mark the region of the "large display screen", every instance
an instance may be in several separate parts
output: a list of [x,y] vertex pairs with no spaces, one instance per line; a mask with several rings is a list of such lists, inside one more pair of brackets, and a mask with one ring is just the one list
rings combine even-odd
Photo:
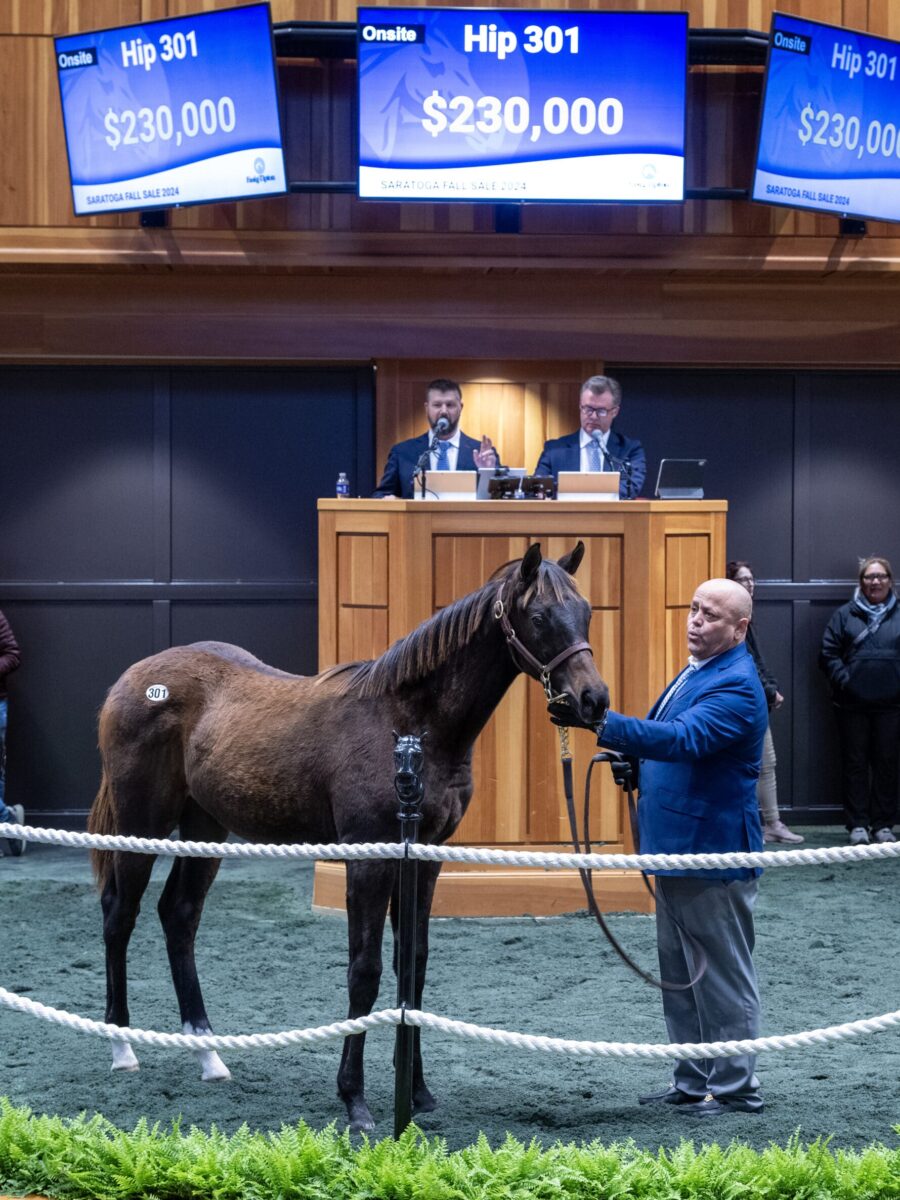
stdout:
[[773,14],[752,195],[754,200],[848,216],[861,216],[900,221],[900,43],[783,14]]
[[54,39],[75,212],[80,215],[131,209],[147,209],[278,194],[287,191],[269,4],[254,5]]
[[522,201],[681,201],[684,194],[685,101],[687,70],[687,14],[526,10],[370,8],[358,9],[359,195],[368,198],[409,200]]

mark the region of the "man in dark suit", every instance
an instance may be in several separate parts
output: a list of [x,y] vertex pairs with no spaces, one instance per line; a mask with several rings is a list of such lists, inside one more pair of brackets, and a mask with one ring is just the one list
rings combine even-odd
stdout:
[[535,475],[552,475],[555,481],[559,471],[620,471],[619,498],[630,499],[640,494],[646,475],[646,457],[641,443],[612,429],[612,425],[620,410],[622,390],[620,384],[611,377],[599,375],[590,378],[582,385],[579,403],[580,429],[572,434],[546,441],[535,469]]
[[[669,685],[643,721],[611,711],[598,732],[598,744],[639,759],[640,801],[637,805],[642,853],[695,853],[763,850],[756,786],[768,713],[755,665],[744,643],[753,605],[748,593],[733,581],[714,579],[700,585],[693,598],[687,623],[688,667]],[[658,953],[662,980],[678,985],[691,983],[705,955],[706,973],[685,990],[662,990],[668,1036],[673,1044],[757,1038],[760,1025],[760,1001],[752,954],[754,943],[753,911],[757,895],[759,869],[751,868],[665,870],[656,872]],[[753,1055],[676,1063],[670,1087],[639,1099],[640,1104],[672,1104],[680,1114],[704,1117],[763,1110]],[[566,723],[565,710],[552,705],[553,717]]]
[[[480,467],[498,466],[499,458],[489,438],[483,436],[480,443],[458,429],[463,404],[460,385],[450,379],[436,379],[428,385],[424,406],[430,432],[394,445],[391,449],[382,476],[373,495],[380,498],[397,497],[412,500],[414,493],[414,481],[424,457],[426,471],[453,470],[475,470]],[[439,422],[443,422],[441,429],[437,429]],[[434,441],[434,449],[427,453]]]

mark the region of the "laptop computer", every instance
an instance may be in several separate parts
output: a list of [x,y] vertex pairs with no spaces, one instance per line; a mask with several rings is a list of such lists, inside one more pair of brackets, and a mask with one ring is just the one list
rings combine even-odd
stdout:
[[449,471],[436,471],[428,470],[426,478],[426,492],[423,498],[421,484],[417,481],[414,487],[414,498],[430,500],[475,500],[478,478],[475,470]]
[[557,477],[557,500],[602,501],[619,501],[620,472],[574,471],[559,471]]
[[527,473],[526,468],[487,467],[478,469],[477,499],[490,499],[490,482],[494,479],[509,479],[521,480]]
[[660,461],[655,493],[659,499],[704,499],[703,480],[703,469],[706,464],[706,459],[664,459]]

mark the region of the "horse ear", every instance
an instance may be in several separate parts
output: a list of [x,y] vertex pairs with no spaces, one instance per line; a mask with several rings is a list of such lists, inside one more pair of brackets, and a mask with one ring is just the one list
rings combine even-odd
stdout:
[[585,551],[585,546],[583,541],[578,541],[573,550],[559,559],[558,563],[570,576],[575,574],[583,558]]
[[523,582],[527,584],[531,582],[536,576],[542,560],[541,548],[539,543],[534,543],[529,548],[522,560],[520,570],[520,574]]

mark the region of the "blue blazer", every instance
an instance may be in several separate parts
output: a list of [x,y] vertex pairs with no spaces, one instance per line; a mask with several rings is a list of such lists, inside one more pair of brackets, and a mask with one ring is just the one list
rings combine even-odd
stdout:
[[[647,465],[644,451],[640,442],[620,434],[613,428],[610,432],[607,447],[609,457],[617,462],[625,462],[631,465],[630,489],[625,470],[620,473],[620,498],[634,498],[640,494],[646,475]],[[580,455],[580,431],[545,442],[534,473],[538,475],[552,475],[555,481],[559,471],[579,471],[581,462]]]
[[[432,435],[427,433],[416,438],[408,439],[392,446],[382,476],[373,495],[378,498],[391,495],[406,499],[413,499],[413,477],[422,454],[428,449]],[[473,454],[480,448],[481,442],[460,432],[460,441],[457,462],[457,470],[477,470]]]
[[[739,645],[693,673],[670,703],[660,721],[654,720],[662,695],[644,721],[611,711],[600,740],[604,746],[640,758],[640,799],[638,811],[642,853],[690,853],[762,850],[763,840],[756,790],[764,735],[768,722],[767,704],[755,664],[744,643]],[[760,874],[758,869],[736,868],[705,871],[671,870],[654,873],[720,879],[748,879]]]

